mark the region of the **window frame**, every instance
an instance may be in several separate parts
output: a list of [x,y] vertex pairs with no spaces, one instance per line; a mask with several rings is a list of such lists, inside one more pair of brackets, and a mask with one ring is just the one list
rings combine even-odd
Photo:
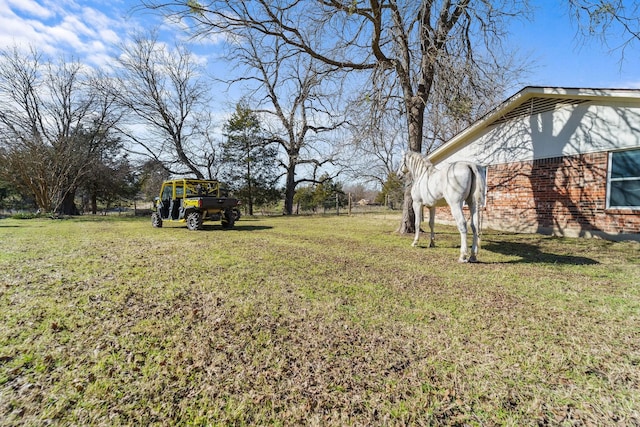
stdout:
[[640,148],[633,148],[631,149],[610,151],[608,157],[608,162],[606,186],[606,209],[635,210],[640,210],[640,205],[611,205],[612,182],[640,181],[640,169],[635,176],[612,178],[613,159],[615,154],[618,153],[633,151],[638,151],[640,154]]

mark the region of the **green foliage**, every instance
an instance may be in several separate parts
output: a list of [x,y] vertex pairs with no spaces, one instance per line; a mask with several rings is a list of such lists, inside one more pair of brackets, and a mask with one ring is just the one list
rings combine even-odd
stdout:
[[294,196],[294,202],[300,209],[304,211],[308,211],[315,210],[317,205],[314,199],[314,188],[310,186],[301,186],[303,187],[298,187]]
[[376,197],[375,202],[384,205],[386,204],[393,209],[401,207],[404,195],[404,183],[398,178],[396,174],[390,174],[387,178],[380,193]]
[[336,182],[325,173],[320,179],[318,183],[312,186],[298,187],[294,196],[294,201],[302,211],[311,211],[316,212],[318,208],[322,208],[324,211],[335,208],[336,204],[341,208],[346,206],[348,202],[348,196],[344,193],[342,183]]
[[13,219],[30,219],[39,218],[40,216],[39,214],[35,213],[19,213],[11,215],[12,220]]
[[191,13],[202,16],[204,13],[204,9],[201,3],[197,0],[187,0],[186,4],[189,9]]
[[254,206],[273,203],[281,198],[281,193],[276,186],[278,176],[277,167],[277,146],[269,142],[264,136],[258,115],[244,103],[240,103],[224,127],[226,140],[222,145],[222,160],[224,164],[223,178],[236,197],[240,199],[248,210],[249,215],[253,214]]
[[32,198],[30,198],[27,194],[23,194],[16,186],[9,182],[0,180],[0,209],[15,210],[26,210],[30,209],[35,210],[36,206]]
[[322,206],[326,212],[327,209],[335,208],[337,204],[340,207],[344,207],[348,201],[343,190],[343,186],[341,182],[336,182],[326,174],[320,178],[320,182],[316,186],[314,195],[315,201],[317,206]]
[[96,204],[99,200],[107,209],[117,202],[123,200],[134,200],[140,189],[140,184],[138,178],[138,173],[130,162],[127,155],[123,154],[121,140],[105,135],[101,150],[94,156],[89,156],[91,163],[91,169],[81,181],[79,185],[79,191],[85,200],[90,200],[92,205],[91,212],[96,214]]

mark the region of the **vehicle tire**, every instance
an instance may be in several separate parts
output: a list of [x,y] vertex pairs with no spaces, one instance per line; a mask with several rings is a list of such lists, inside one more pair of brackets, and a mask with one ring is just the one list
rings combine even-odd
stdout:
[[162,219],[160,215],[156,212],[153,212],[151,216],[151,222],[153,227],[157,228],[161,228],[162,226]]
[[186,222],[187,224],[187,228],[192,231],[198,230],[202,228],[203,221],[203,217],[201,212],[194,211],[187,214]]
[[234,210],[225,210],[222,219],[222,227],[226,229],[229,229],[234,227],[235,219],[235,215],[233,211]]

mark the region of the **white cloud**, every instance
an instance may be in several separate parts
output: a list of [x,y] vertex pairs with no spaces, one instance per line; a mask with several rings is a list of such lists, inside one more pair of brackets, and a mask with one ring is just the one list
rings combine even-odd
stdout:
[[11,46],[16,44],[21,45],[30,39],[38,39],[38,33],[33,26],[38,25],[38,21],[33,21],[29,19],[24,19],[16,15],[10,7],[9,3],[5,0],[0,0],[0,43],[3,48]]
[[70,32],[74,33],[78,37],[85,37],[85,36],[90,38],[95,36],[95,31],[89,28],[83,21],[80,16],[74,15],[69,15],[64,17],[62,21],[58,27]]
[[172,22],[157,14],[147,13],[143,10],[134,11],[133,6],[139,6],[139,2],[130,0],[0,0],[0,49],[10,49],[14,46],[25,50],[32,47],[55,61],[61,57],[80,61],[89,67],[103,70],[108,72],[116,68],[116,58],[120,53],[119,46],[128,42],[130,34],[157,28],[160,43],[167,43],[167,48],[172,49],[175,41],[189,43],[194,60],[212,75],[227,75],[230,71],[220,58],[221,52],[214,46],[221,41],[220,36],[212,37],[196,40],[189,39],[187,28],[182,23]]
[[75,0],[0,0],[0,49],[17,45],[23,48],[31,45],[49,56],[71,56],[87,61],[88,65],[99,66],[104,65],[123,38],[126,36],[128,24],[121,16],[120,12],[110,9],[111,5],[106,5],[102,2],[85,1],[81,7]]
[[215,59],[212,56],[213,46],[221,41],[220,36],[212,36],[195,41],[190,39],[184,22],[175,22],[157,15],[142,12],[134,13],[132,7],[137,4],[127,0],[0,0],[0,49],[15,46],[25,48],[33,46],[43,53],[53,57],[60,56],[71,56],[84,61],[91,66],[110,66],[110,57],[117,54],[118,46],[126,41],[129,33],[159,27],[161,38],[171,43],[175,40],[192,44],[194,57],[202,66]]
[[0,8],[6,10],[14,10],[25,13],[31,16],[43,19],[51,18],[54,14],[50,8],[42,5],[34,0],[4,0],[0,2]]

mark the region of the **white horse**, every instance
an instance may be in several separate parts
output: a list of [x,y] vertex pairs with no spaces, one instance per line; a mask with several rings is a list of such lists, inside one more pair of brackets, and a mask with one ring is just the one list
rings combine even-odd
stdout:
[[[400,178],[404,177],[406,173],[410,172],[413,178],[411,193],[415,215],[415,237],[411,246],[417,246],[423,214],[422,209],[423,205],[429,207],[430,247],[435,247],[434,220],[436,206],[442,206],[449,205],[461,237],[460,262],[477,262],[477,257],[479,246],[480,216],[480,209],[484,202],[485,186],[485,181],[478,165],[467,162],[456,162],[446,165],[444,169],[439,170],[418,152],[403,152],[402,161],[397,173]],[[469,207],[471,215],[471,228],[473,232],[473,240],[471,252],[471,256],[467,259],[467,222],[463,213],[463,205],[465,201]]]

